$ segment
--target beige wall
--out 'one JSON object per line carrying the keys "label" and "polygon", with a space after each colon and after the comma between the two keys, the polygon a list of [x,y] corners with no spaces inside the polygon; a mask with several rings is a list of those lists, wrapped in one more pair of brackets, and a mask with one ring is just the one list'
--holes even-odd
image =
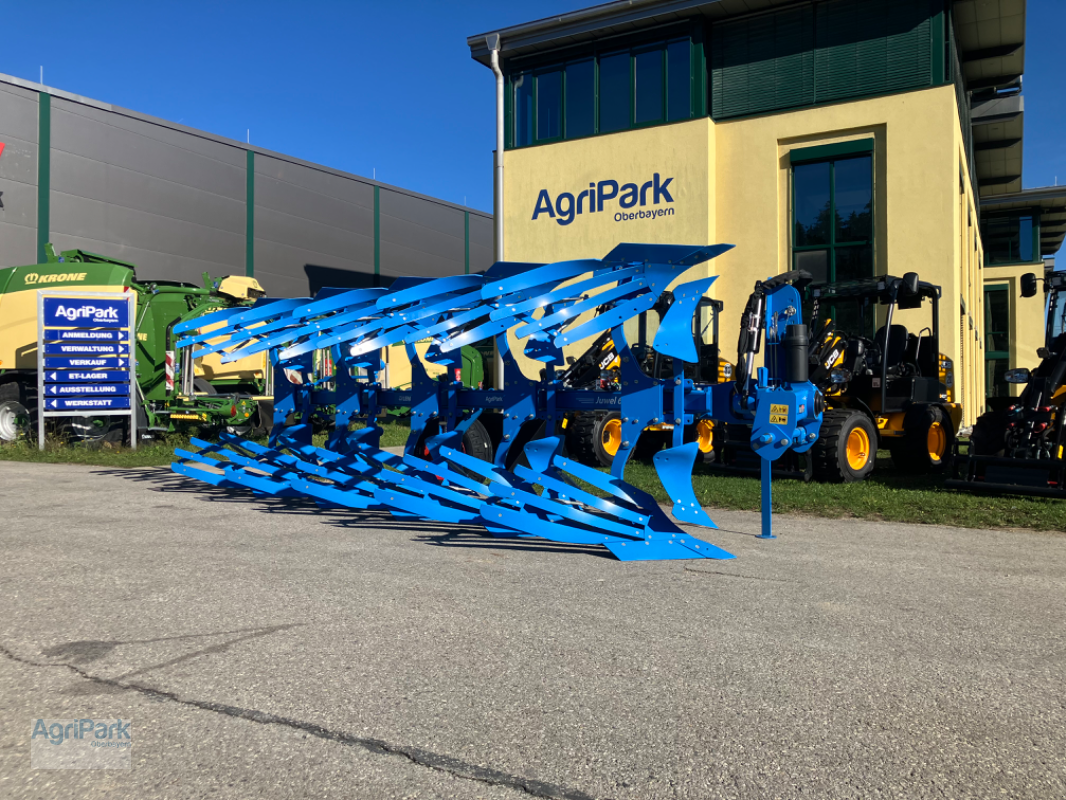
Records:
{"label": "beige wall", "polygon": [[[701,245],[715,242],[713,184],[714,124],[708,117],[696,120],[506,152],[505,160],[505,259],[512,261],[550,262],[574,258],[602,258],[620,242],[679,243]],[[553,204],[561,192],[576,194],[595,182],[607,180],[642,185],[657,173],[664,180],[672,179],[667,189],[674,201],[653,205],[650,191],[644,210],[673,210],[673,215],[641,220],[616,221],[615,213],[641,211],[641,207],[621,209],[618,199],[605,201],[603,211],[574,217],[574,221],[565,226],[543,213],[532,219],[540,190],[547,190]]]}
{"label": "beige wall", "polygon": [[[950,298],[953,313],[957,315],[956,375],[955,399],[964,404],[964,425],[972,425],[984,410],[986,400],[984,358],[984,299],[982,273],[984,254],[980,237],[979,222],[974,189],[970,181],[967,155],[960,121],[956,117],[953,125],[955,154],[959,176],[956,181],[956,195],[955,236],[957,244],[955,277],[957,284],[955,294],[949,296],[946,285],[944,293],[945,308]],[[966,311],[963,315],[962,304],[964,299]]]}

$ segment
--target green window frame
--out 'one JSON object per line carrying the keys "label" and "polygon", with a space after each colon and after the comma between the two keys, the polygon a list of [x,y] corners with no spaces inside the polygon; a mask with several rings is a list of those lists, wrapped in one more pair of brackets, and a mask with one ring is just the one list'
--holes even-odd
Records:
{"label": "green window frame", "polygon": [[[821,252],[826,253],[824,281],[833,282],[850,278],[873,277],[876,272],[874,261],[874,140],[864,139],[855,141],[803,148],[795,148],[790,152],[791,172],[791,190],[790,225],[793,268],[811,271],[812,257]],[[869,233],[840,238],[843,225],[837,200],[838,166],[846,162],[850,176],[854,176],[854,167],[859,159],[869,160],[869,187],[868,218],[865,222]],[[827,173],[828,187],[827,203],[823,211],[826,218],[825,240],[818,242],[802,242],[799,233],[802,226],[797,217],[799,209],[797,194],[797,171],[820,166],[825,165],[821,172]],[[846,262],[862,261],[862,247],[869,250],[869,273],[860,275],[848,274]],[[859,219],[849,227],[857,234],[862,234],[862,222],[860,214]]]}
{"label": "green window frame", "polygon": [[980,222],[985,264],[1042,263],[1040,208],[1007,211],[993,214],[982,214]]}
{"label": "green window frame", "polygon": [[[554,58],[508,64],[505,100],[505,144],[507,149],[516,149],[689,120],[706,115],[706,69],[703,49],[702,26],[692,30],[678,30],[671,35],[611,40],[594,49],[584,48],[556,54]],[[624,100],[606,95],[606,76],[601,88],[601,62],[608,59],[618,60],[623,54],[629,63]],[[561,80],[559,130],[541,124],[545,106],[541,88],[542,75]],[[579,80],[587,84],[587,74],[578,74],[592,64],[592,86],[581,86],[586,91],[591,90],[586,104],[579,103],[576,93]],[[628,108],[608,126],[606,111],[618,111],[616,103],[628,102]],[[684,76],[679,78],[676,71],[683,64]],[[589,107],[592,111],[591,132],[588,123]]]}
{"label": "green window frame", "polygon": [[1010,320],[1009,313],[1010,297],[1009,284],[993,284],[985,287],[984,292],[985,367],[986,393],[987,398],[1010,396],[1010,386],[1004,379],[1004,374],[1010,367],[1009,341],[1010,337]]}

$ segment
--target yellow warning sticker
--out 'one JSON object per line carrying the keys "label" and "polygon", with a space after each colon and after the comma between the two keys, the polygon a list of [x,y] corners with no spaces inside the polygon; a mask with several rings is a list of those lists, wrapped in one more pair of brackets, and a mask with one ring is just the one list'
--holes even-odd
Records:
{"label": "yellow warning sticker", "polygon": [[782,404],[771,404],[770,409],[770,423],[777,425],[789,425],[789,409],[788,405]]}

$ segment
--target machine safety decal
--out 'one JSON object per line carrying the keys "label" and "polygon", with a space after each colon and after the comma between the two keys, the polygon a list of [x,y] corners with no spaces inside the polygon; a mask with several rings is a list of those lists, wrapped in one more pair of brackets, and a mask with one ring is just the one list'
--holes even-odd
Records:
{"label": "machine safety decal", "polygon": [[770,409],[770,423],[777,425],[789,425],[789,408],[787,404],[771,404]]}

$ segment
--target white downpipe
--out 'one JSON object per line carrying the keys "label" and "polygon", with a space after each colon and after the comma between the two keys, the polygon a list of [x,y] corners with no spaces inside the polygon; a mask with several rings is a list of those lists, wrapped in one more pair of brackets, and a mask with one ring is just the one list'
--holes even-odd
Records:
{"label": "white downpipe", "polygon": [[501,262],[504,258],[504,134],[504,76],[499,63],[500,39],[499,34],[491,34],[485,38],[490,51],[491,65],[496,81],[496,150],[494,184],[495,194],[495,214],[496,248],[495,259]]}
{"label": "white downpipe", "polygon": [[[504,261],[504,124],[504,76],[499,64],[500,40],[499,34],[491,34],[486,37],[486,43],[490,51],[491,66],[496,80],[496,147],[494,185],[495,203],[494,212],[496,248],[495,261]],[[494,343],[494,385],[497,390],[504,389],[504,372],[502,359]]]}

